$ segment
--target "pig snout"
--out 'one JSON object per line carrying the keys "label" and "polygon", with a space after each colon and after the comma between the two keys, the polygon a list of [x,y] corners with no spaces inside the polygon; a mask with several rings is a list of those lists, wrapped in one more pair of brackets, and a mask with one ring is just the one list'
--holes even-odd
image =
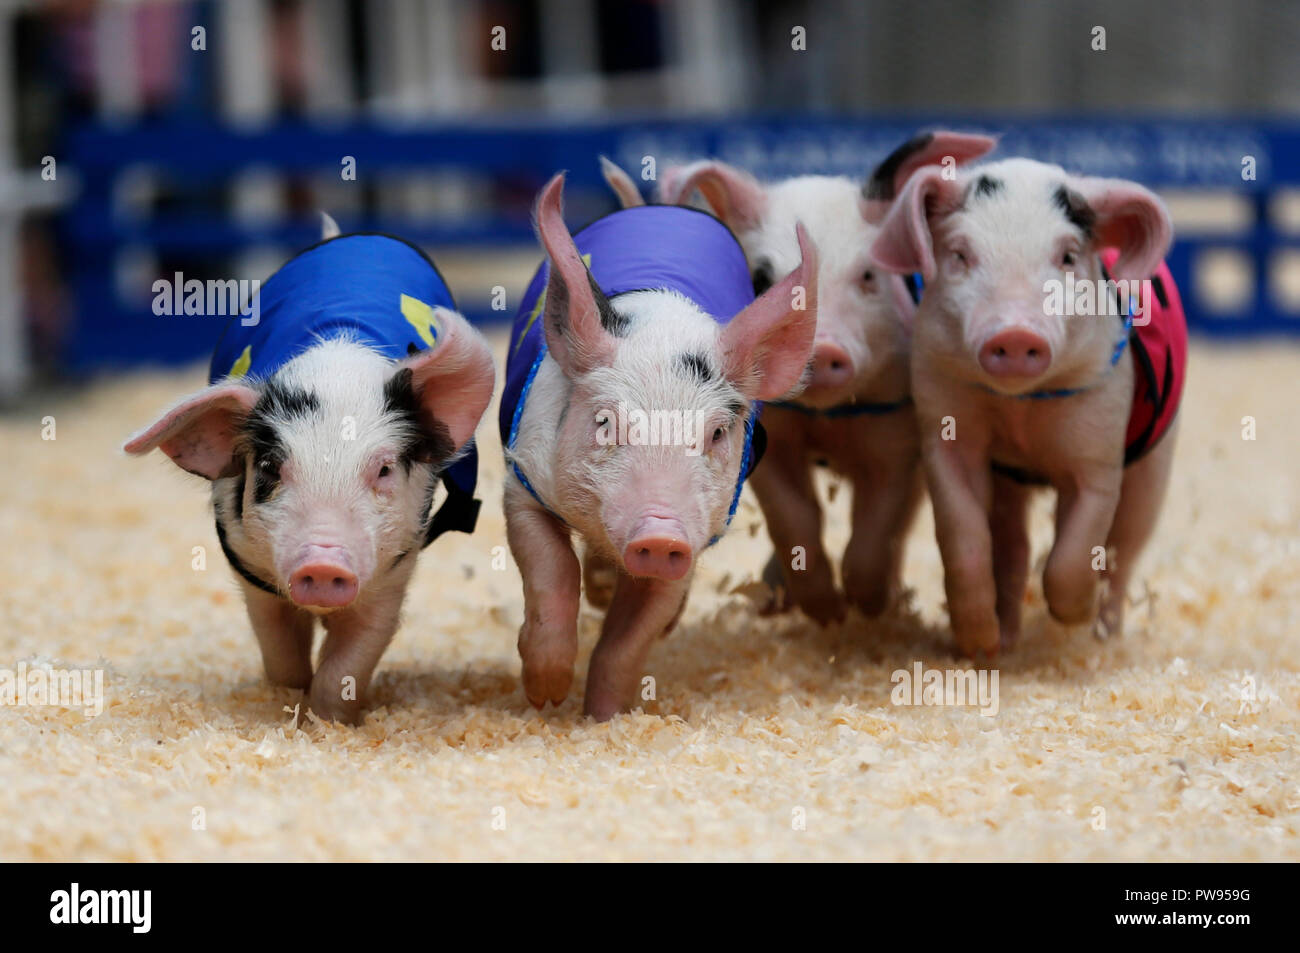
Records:
{"label": "pig snout", "polygon": [[812,371],[807,390],[816,391],[828,391],[842,389],[852,383],[854,376],[854,364],[848,352],[838,344],[828,340],[818,340],[815,345],[812,358]]}
{"label": "pig snout", "polygon": [[692,547],[686,540],[686,531],[677,519],[657,517],[646,517],[641,520],[633,531],[623,553],[623,561],[628,572],[635,576],[658,578],[666,580],[678,580],[685,576],[691,565],[693,557]]}
{"label": "pig snout", "polygon": [[1052,358],[1051,347],[1043,337],[1026,328],[1014,327],[997,333],[984,342],[979,351],[979,362],[984,371],[993,377],[1032,378],[1040,376],[1049,369]]}
{"label": "pig snout", "polygon": [[301,607],[340,608],[348,606],[356,599],[359,589],[359,582],[346,549],[342,546],[310,544],[304,547],[289,577],[289,590],[292,601]]}

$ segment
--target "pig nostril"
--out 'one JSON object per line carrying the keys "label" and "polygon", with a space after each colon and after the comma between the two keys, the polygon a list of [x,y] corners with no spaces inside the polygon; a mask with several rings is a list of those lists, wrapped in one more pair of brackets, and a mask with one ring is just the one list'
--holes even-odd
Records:
{"label": "pig nostril", "polygon": [[995,355],[999,357],[1006,357],[1006,351],[1004,347],[999,346],[994,351]]}

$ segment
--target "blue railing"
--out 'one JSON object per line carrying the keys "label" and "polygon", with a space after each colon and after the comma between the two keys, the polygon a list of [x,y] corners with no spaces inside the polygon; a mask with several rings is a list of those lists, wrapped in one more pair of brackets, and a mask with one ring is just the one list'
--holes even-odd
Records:
{"label": "blue railing", "polygon": [[[1000,155],[1025,155],[1060,163],[1076,171],[1134,179],[1153,187],[1238,193],[1248,201],[1254,219],[1246,229],[1228,234],[1180,234],[1168,260],[1196,331],[1228,335],[1300,332],[1300,315],[1275,296],[1272,275],[1282,252],[1300,252],[1300,234],[1281,231],[1270,211],[1280,190],[1300,187],[1300,125],[1236,120],[957,120],[923,116],[916,119],[762,118],[728,121],[641,119],[565,124],[551,122],[471,123],[413,128],[354,125],[335,128],[287,122],[252,133],[214,124],[170,122],[124,128],[89,125],[71,131],[63,155],[79,176],[82,190],[63,217],[63,234],[72,257],[77,326],[69,336],[67,363],[74,368],[193,359],[208,351],[220,330],[220,321],[155,316],[146,304],[120,301],[114,279],[117,256],[126,248],[147,248],[165,256],[222,257],[259,245],[299,248],[317,239],[315,219],[247,225],[233,222],[217,202],[203,211],[160,212],[147,219],[115,215],[112,202],[124,175],[148,167],[180,194],[221,185],[252,168],[288,175],[339,176],[343,156],[355,157],[360,183],[380,183],[409,172],[460,172],[492,183],[500,208],[454,220],[340,219],[344,228],[393,231],[422,244],[490,248],[533,241],[527,206],[533,193],[556,169],[569,169],[571,226],[613,205],[599,177],[596,156],[604,153],[636,173],[647,155],[660,164],[712,155],[750,169],[763,179],[803,173],[866,174],[879,159],[920,128],[944,127],[1001,134]],[[1242,254],[1252,271],[1251,292],[1240,309],[1226,312],[1212,310],[1191,279],[1202,253],[1221,250]],[[487,321],[504,317],[487,309],[488,289],[456,289],[462,305],[474,320]],[[266,277],[223,274],[198,277]]]}

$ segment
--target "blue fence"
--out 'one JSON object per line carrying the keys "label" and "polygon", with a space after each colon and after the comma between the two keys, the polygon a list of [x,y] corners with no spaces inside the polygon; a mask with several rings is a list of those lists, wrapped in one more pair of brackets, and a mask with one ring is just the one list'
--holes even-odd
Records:
{"label": "blue fence", "polygon": [[[247,133],[219,125],[170,122],[125,128],[88,125],[70,132],[62,157],[80,177],[81,190],[60,224],[72,258],[77,326],[68,337],[67,364],[74,369],[197,358],[212,348],[220,323],[155,316],[147,303],[120,301],[115,276],[117,256],[130,247],[150,249],[161,256],[221,257],[261,244],[300,248],[316,240],[319,226],[314,218],[246,226],[232,221],[220,202],[135,219],[114,213],[114,199],[125,175],[147,168],[179,192],[212,190],[254,167],[285,175],[339,176],[343,156],[356,158],[358,186],[405,173],[452,171],[483,179],[517,200],[492,203],[502,209],[450,220],[426,221],[340,218],[343,228],[393,231],[421,244],[492,248],[532,241],[527,200],[556,169],[569,169],[571,226],[613,204],[597,169],[596,156],[605,153],[635,173],[649,155],[660,165],[713,155],[769,178],[809,172],[862,176],[893,148],[921,128],[943,127],[1000,134],[1003,142],[995,155],[1024,155],[1060,163],[1071,170],[1134,179],[1155,188],[1234,192],[1249,202],[1252,222],[1237,233],[1179,234],[1168,261],[1197,332],[1226,335],[1300,333],[1300,314],[1277,296],[1274,272],[1289,254],[1300,254],[1300,233],[1282,231],[1272,210],[1280,191],[1300,187],[1300,125],[1245,121],[964,120],[924,117],[917,119],[748,119],[732,121],[627,120],[558,125],[553,122],[467,123],[411,129],[359,124],[336,128],[287,123]],[[1191,279],[1204,252],[1238,252],[1250,266],[1252,291],[1239,311],[1212,311]],[[487,301],[487,289],[458,289],[462,302]],[[504,315],[470,305],[470,317],[484,323]]]}

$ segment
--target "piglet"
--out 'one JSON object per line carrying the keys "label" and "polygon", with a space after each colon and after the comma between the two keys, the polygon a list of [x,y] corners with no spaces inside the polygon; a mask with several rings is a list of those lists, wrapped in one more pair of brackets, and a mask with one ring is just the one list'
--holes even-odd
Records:
{"label": "piglet", "polygon": [[[395,238],[361,234],[337,236],[337,225],[325,220],[325,241],[293,258],[262,286],[256,309],[232,321],[214,354],[208,387],[180,402],[124,445],[132,455],[159,448],[181,468],[210,481],[218,539],[238,579],[270,682],[309,691],[311,708],[323,718],[356,723],[375,666],[397,627],[403,598],[421,548],[446,529],[472,531],[479,502],[472,497],[476,472],[472,436],[494,390],[494,365],[485,341],[457,312],[438,271],[419,249]],[[327,632],[313,676],[312,643],[317,620]],[[432,518],[429,511],[439,477],[447,487],[448,498]]]}
{"label": "piglet", "polygon": [[[871,252],[881,267],[926,278],[913,342],[912,379],[953,633],[962,652],[994,654],[1017,640],[1029,563],[1025,505],[1035,485],[1048,485],[1057,491],[1056,537],[1044,570],[1043,587],[1050,614],[1067,625],[1094,621],[1099,635],[1121,628],[1126,589],[1140,551],[1153,530],[1169,480],[1186,354],[1186,326],[1177,290],[1162,259],[1172,240],[1168,211],[1155,195],[1133,182],[1070,175],[1057,166],[1011,158],[948,177],[935,168],[917,171],[891,206]],[[1130,317],[1129,293],[1139,296],[1140,305]]]}
{"label": "piglet", "polygon": [[571,537],[581,538],[590,556],[615,569],[616,583],[587,677],[585,712],[606,720],[632,702],[652,642],[672,628],[683,609],[698,556],[725,531],[737,506],[741,484],[763,446],[755,402],[779,398],[800,386],[816,330],[816,247],[798,228],[801,258],[792,272],[755,300],[742,250],[725,226],[704,211],[668,206],[645,206],[615,211],[572,237],[562,221],[562,174],[543,188],[536,209],[537,229],[549,261],[532,280],[513,328],[500,421],[508,466],[504,503],[509,543],[524,580],[525,618],[519,636],[525,694],[534,706],[563,702],[571,686],[577,648],[577,624],[582,576]]}
{"label": "piglet", "polygon": [[[846,177],[802,176],[764,185],[747,173],[715,160],[664,169],[659,198],[672,204],[687,201],[696,189],[737,235],[747,254],[754,290],[761,293],[798,261],[794,222],[802,220],[821,252],[818,267],[819,300],[811,379],[798,398],[767,405],[763,415],[771,449],[770,463],[755,474],[752,484],[764,514],[775,551],[763,576],[774,590],[773,612],[792,604],[823,625],[843,619],[848,602],[871,617],[885,610],[900,590],[903,541],[920,502],[919,445],[911,399],[909,352],[914,301],[902,276],[880,271],[868,257],[876,226],[899,187],[919,168],[949,159],[955,166],[986,153],[995,142],[987,137],[944,132],[916,137],[888,156],[864,186]],[[841,564],[843,594],[836,585],[831,562],[822,541],[823,514],[814,487],[814,465],[826,465],[852,484],[851,534]],[[626,204],[636,184],[606,163],[604,175]]]}

